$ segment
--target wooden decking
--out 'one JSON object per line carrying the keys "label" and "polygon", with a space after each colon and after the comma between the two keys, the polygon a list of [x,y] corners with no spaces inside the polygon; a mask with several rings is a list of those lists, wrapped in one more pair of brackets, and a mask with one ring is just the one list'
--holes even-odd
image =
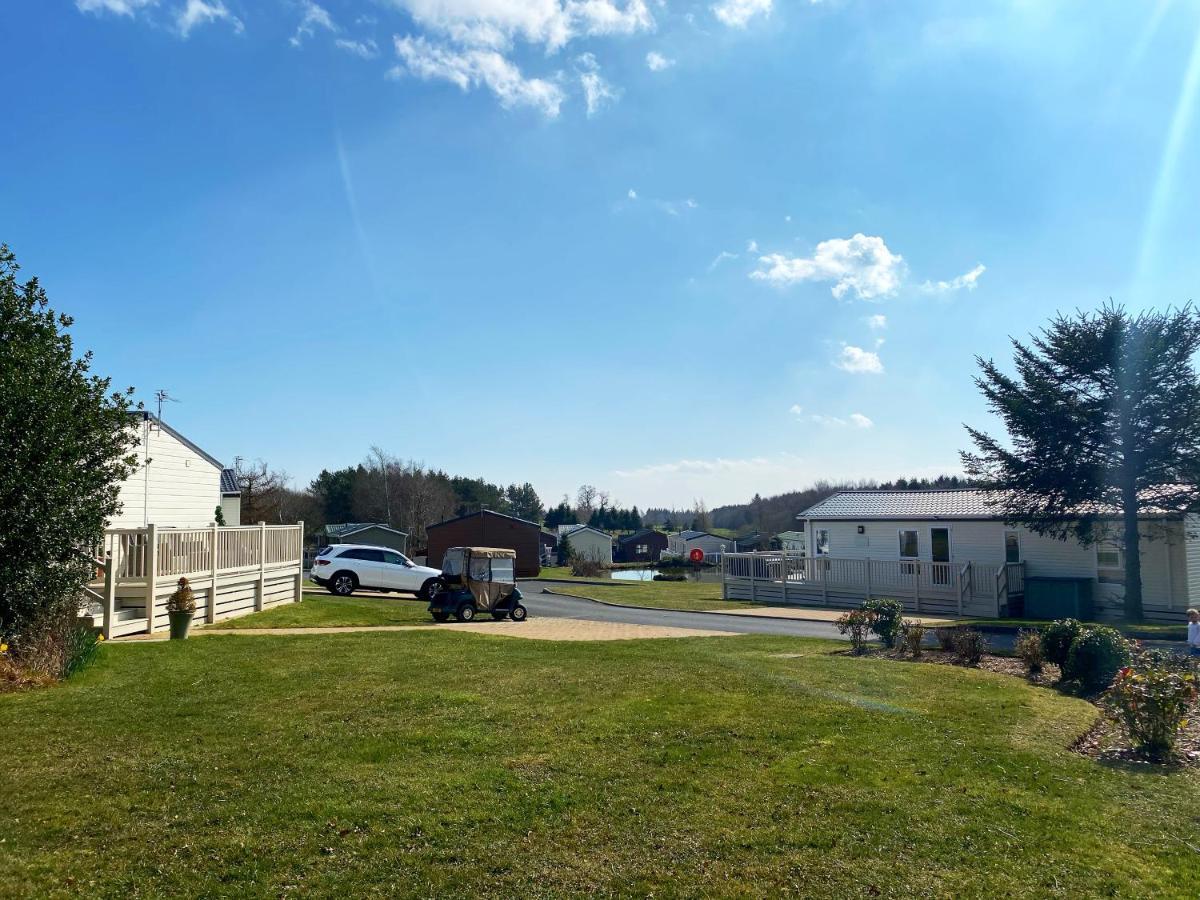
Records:
{"label": "wooden decking", "polygon": [[210,623],[282,603],[298,601],[302,595],[302,525],[258,526],[161,529],[153,525],[139,529],[109,529],[97,559],[97,579],[86,589],[87,603],[80,615],[109,638],[138,633],[152,633],[168,626],[166,603],[181,577],[187,578],[196,596],[196,620]]}
{"label": "wooden decking", "polygon": [[729,599],[848,608],[857,606],[869,598],[899,599],[911,612],[943,615],[1000,616],[1007,610],[1008,601],[1023,594],[1024,564],[939,563],[917,560],[881,560],[821,557],[809,558],[798,552],[725,553],[722,558],[723,596]]}

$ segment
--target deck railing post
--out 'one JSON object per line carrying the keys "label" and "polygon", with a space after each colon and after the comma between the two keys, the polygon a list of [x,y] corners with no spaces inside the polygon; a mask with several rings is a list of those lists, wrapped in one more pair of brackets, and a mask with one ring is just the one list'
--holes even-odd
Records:
{"label": "deck railing post", "polygon": [[220,534],[219,525],[213,524],[211,535],[210,586],[209,597],[208,620],[210,624],[216,621],[218,586],[218,550]]}
{"label": "deck railing post", "polygon": [[260,529],[259,542],[259,574],[256,587],[255,608],[258,612],[264,609],[265,595],[265,566],[267,526],[264,520],[258,524]]}
{"label": "deck railing post", "polygon": [[788,601],[789,561],[786,550],[781,555],[782,591],[782,600],[785,605]]}
{"label": "deck railing post", "polygon": [[872,598],[872,568],[871,559],[867,558],[865,561],[866,571],[866,598],[869,602]]}
{"label": "deck railing post", "polygon": [[[110,639],[112,635],[112,627],[115,614],[116,587],[117,579],[113,549],[105,550],[104,559],[105,572],[104,581],[104,600],[102,633],[106,639]],[[113,547],[117,546],[117,542],[113,541]]]}
{"label": "deck railing post", "polygon": [[147,628],[148,633],[153,633],[155,626],[156,587],[158,571],[158,552],[157,529],[156,524],[149,524],[146,531],[147,539],[147,545],[144,570],[146,581],[146,587],[145,596]]}
{"label": "deck railing post", "polygon": [[822,557],[821,570],[822,580],[822,601],[824,605],[828,605],[828,573],[829,571],[827,558]]}
{"label": "deck railing post", "polygon": [[296,579],[294,602],[301,602],[303,598],[304,560],[304,523],[301,519],[297,525],[298,533],[297,537],[298,545],[298,564]]}
{"label": "deck railing post", "polygon": [[916,612],[920,613],[921,609],[920,584],[920,561],[913,561],[913,580],[914,596]]}

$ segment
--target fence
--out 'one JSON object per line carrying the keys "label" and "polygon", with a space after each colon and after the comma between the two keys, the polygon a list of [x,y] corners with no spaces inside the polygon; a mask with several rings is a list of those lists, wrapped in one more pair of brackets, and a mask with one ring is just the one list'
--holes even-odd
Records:
{"label": "fence", "polygon": [[85,591],[90,606],[82,613],[99,625],[106,637],[158,630],[167,624],[166,602],[181,577],[187,578],[197,598],[197,617],[210,622],[279,604],[301,600],[303,579],[302,550],[303,524],[270,527],[263,522],[256,526],[167,529],[151,525],[142,529],[107,529],[97,557],[97,579]]}
{"label": "fence", "polygon": [[973,562],[935,562],[920,560],[882,560],[863,558],[808,557],[799,552],[724,553],[721,563],[724,598],[790,603],[817,603],[834,606],[851,606],[874,597],[888,597],[901,600],[907,608],[920,612],[996,616],[1007,606],[1009,598],[1023,592],[1023,564],[992,565]]}

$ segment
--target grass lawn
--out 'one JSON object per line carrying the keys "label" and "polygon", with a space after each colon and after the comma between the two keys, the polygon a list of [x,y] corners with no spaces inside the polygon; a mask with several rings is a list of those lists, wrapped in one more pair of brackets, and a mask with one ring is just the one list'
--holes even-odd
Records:
{"label": "grass lawn", "polygon": [[407,595],[397,597],[359,596],[341,597],[315,593],[305,595],[301,604],[287,604],[236,618],[220,621],[209,627],[217,629],[246,629],[288,627],[360,626],[434,624],[427,610],[427,602],[417,600]]}
{"label": "grass lawn", "polygon": [[428,629],[402,633],[259,637],[219,636],[185,642],[105,645],[97,664],[62,686],[0,696],[0,731],[3,736],[0,896],[496,896],[629,895],[980,896],[1194,896],[1200,873],[1200,780],[1192,773],[1101,766],[1066,749],[1096,716],[1092,706],[1013,679],[981,672],[830,654],[832,643],[768,636],[592,643],[525,641]]}
{"label": "grass lawn", "polygon": [[581,582],[576,584],[549,587],[558,592],[623,605],[654,607],[668,609],[701,610],[741,609],[759,607],[763,605],[747,601],[729,601],[722,599],[722,588],[720,584],[697,582],[613,581],[611,584],[588,584],[586,579],[573,579],[566,567],[556,568],[543,567],[542,572],[545,578],[561,578]]}

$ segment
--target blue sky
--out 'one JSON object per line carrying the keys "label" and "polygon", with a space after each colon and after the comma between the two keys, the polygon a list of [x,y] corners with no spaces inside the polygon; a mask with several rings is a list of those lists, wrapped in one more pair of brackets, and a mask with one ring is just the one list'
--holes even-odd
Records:
{"label": "blue sky", "polygon": [[1,40],[7,138],[0,145],[0,236],[75,322],[78,344],[95,350],[95,367],[149,399],[158,387],[180,399],[164,416],[220,459],[261,457],[304,483],[319,470],[361,461],[371,445],[459,473],[534,484],[548,501],[589,481],[627,504],[712,505],[793,489],[819,478],[890,477],[957,470],[964,424],[988,421],[971,381],[975,355],[1007,357],[1007,335],[1026,335],[1058,310],[1095,307],[1109,297],[1132,306],[1179,304],[1196,297],[1200,1],[1033,0],[885,3],[872,0],[645,0],[8,0]]}

